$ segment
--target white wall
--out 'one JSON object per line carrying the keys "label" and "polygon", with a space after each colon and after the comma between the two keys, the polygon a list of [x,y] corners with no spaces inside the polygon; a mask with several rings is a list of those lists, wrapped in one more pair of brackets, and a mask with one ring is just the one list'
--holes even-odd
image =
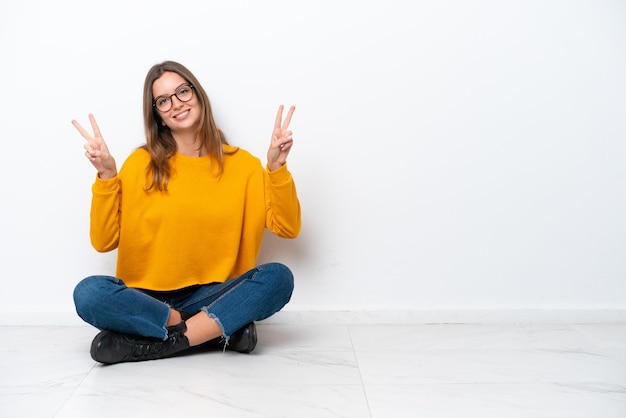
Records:
{"label": "white wall", "polygon": [[1,177],[0,258],[1,268],[0,323],[14,323],[29,317],[44,322],[57,315],[73,318],[72,289],[87,274],[114,274],[115,254],[96,254],[88,242],[88,217],[93,168],[83,156],[82,139],[69,123],[73,117],[88,125],[87,114],[93,111],[119,163],[143,140],[141,106],[143,77],[152,64],[169,58],[184,63],[198,76],[211,97],[217,120],[232,142],[264,158],[277,104],[298,105],[293,121],[295,144],[288,162],[300,192],[304,225],[300,238],[289,241],[267,236],[260,261],[279,260],[291,266],[297,277],[297,290],[287,311],[490,310],[626,310],[626,23],[626,4],[622,1],[307,1],[157,1],[1,0],[0,5],[0,76],[3,81],[0,101]]}

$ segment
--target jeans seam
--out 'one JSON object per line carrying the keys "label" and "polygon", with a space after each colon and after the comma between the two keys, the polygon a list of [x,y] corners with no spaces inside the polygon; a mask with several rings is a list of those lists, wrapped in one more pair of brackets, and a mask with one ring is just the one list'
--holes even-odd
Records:
{"label": "jeans seam", "polygon": [[240,286],[247,280],[254,280],[254,278],[260,270],[256,269],[255,269],[254,273],[248,278],[243,279],[238,283],[234,285],[231,287],[218,298],[211,303],[210,305],[206,305],[205,308],[208,308],[214,305],[220,301],[226,296],[228,295]]}
{"label": "jeans seam", "polygon": [[[225,292],[224,292],[216,299],[209,305],[203,305],[203,307],[208,307],[213,305],[219,301],[225,296],[229,294],[235,289],[239,287],[241,284],[247,280],[253,280],[254,278],[260,270],[259,268],[255,268],[253,273],[248,277],[242,278],[241,276],[233,280],[242,279],[239,282],[227,287]],[[202,298],[185,301],[187,302],[180,308],[183,309],[185,307],[190,305],[202,303],[202,301],[208,299],[213,295],[220,292],[215,292],[209,295],[206,295]]]}

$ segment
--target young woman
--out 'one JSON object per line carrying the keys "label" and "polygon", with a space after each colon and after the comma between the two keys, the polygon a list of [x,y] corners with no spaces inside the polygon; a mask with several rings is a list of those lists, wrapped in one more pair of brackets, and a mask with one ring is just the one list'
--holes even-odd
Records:
{"label": "young woman", "polygon": [[78,316],[101,330],[92,342],[91,355],[94,360],[107,364],[163,358],[183,352],[191,347],[222,342],[227,349],[248,353],[255,348],[257,337],[254,322],[267,318],[277,312],[289,301],[293,288],[293,275],[286,266],[276,263],[255,266],[265,227],[280,237],[296,238],[301,228],[300,206],[293,179],[286,166],[286,159],[293,144],[292,133],[288,128],[295,108],[291,106],[283,121],[283,105],[278,108],[264,170],[259,160],[244,150],[230,146],[214,120],[208,96],[194,75],[180,63],[168,61],[151,67],[145,79],[143,105],[146,144],[134,151],[118,171],[93,115],[89,115],[93,135],[73,119],[73,124],[85,139],[86,156],[98,172],[92,191],[90,237],[95,250],[102,252],[118,249],[116,276],[89,276],[75,287],[74,299]]}

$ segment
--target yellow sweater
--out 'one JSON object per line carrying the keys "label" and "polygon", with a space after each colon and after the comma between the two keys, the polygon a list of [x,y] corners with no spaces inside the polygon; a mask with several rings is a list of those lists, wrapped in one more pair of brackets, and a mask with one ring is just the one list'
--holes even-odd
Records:
{"label": "yellow sweater", "polygon": [[98,252],[106,252],[118,248],[116,275],[130,287],[158,290],[174,290],[193,285],[224,281],[242,274],[255,266],[265,227],[280,237],[296,238],[301,228],[300,207],[293,179],[286,166],[272,172],[265,171],[259,160],[246,151],[225,145],[225,151],[235,153],[224,157],[224,170],[221,177],[216,176],[209,157],[189,157],[178,153],[171,159],[172,175],[166,192],[144,191],[150,179],[146,169],[150,159],[147,151],[139,149],[132,153],[124,163],[117,177],[106,180],[96,179],[92,189],[91,226],[90,232],[92,245]]}

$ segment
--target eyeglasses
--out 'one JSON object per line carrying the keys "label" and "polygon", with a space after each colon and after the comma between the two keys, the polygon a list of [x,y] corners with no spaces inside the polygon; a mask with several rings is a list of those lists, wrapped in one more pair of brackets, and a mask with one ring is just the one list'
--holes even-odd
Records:
{"label": "eyeglasses", "polygon": [[193,91],[194,87],[192,84],[184,83],[177,87],[174,94],[158,96],[154,101],[153,104],[154,107],[161,112],[167,112],[171,109],[172,105],[172,96],[176,96],[181,102],[186,102],[190,101],[193,97]]}

